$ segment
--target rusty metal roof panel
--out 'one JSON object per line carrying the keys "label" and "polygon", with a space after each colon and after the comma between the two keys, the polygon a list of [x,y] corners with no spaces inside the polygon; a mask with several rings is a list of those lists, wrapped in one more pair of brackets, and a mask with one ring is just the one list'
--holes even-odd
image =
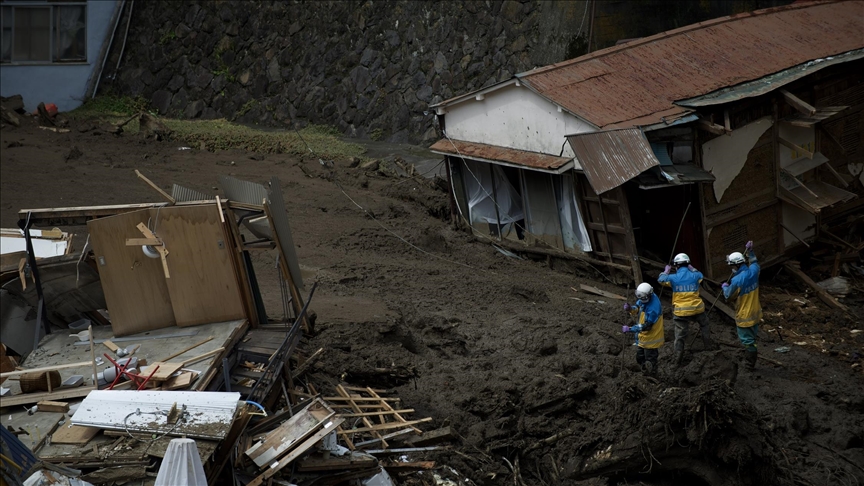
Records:
{"label": "rusty metal roof panel", "polygon": [[598,195],[617,187],[647,170],[660,164],[649,143],[639,128],[596,132],[568,136],[567,139],[592,187]]}
{"label": "rusty metal roof panel", "polygon": [[692,110],[674,105],[675,101],[695,97],[784,70],[809,61],[864,48],[864,6],[856,0],[803,3],[729,16],[684,27],[602,50],[571,60],[517,75],[529,88],[601,128],[642,126],[660,122],[663,116],[678,116]]}
{"label": "rusty metal roof panel", "polygon": [[568,163],[574,159],[562,157],[486,144],[449,139],[445,138],[438,141],[429,148],[432,152],[445,155],[461,156],[472,159],[495,163],[504,163],[504,165],[513,165],[531,169],[554,172],[559,172],[563,169],[569,168]]}

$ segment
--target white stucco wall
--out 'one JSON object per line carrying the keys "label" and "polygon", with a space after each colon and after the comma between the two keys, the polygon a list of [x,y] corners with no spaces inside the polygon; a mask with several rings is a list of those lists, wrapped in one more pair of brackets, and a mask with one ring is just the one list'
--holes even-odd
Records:
{"label": "white stucco wall", "polygon": [[0,64],[0,95],[6,97],[21,94],[26,110],[32,112],[40,102],[55,103],[60,111],[69,111],[81,105],[86,95],[85,90],[91,74],[95,76],[100,66],[98,57],[106,36],[111,34],[111,20],[115,9],[119,4],[119,0],[87,0],[87,61],[80,63],[54,64],[49,63],[27,64]]}
{"label": "white stucco wall", "polygon": [[483,100],[471,99],[446,107],[445,126],[447,134],[450,138],[548,154],[557,156],[564,149],[563,156],[574,157],[571,147],[566,142],[565,135],[596,131],[593,126],[571,114],[563,111],[559,112],[557,106],[523,86],[510,85],[486,94]]}

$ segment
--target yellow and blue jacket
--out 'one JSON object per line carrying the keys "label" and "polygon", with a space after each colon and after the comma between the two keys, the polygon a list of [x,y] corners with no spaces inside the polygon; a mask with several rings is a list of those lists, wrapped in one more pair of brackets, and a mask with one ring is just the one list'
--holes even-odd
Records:
{"label": "yellow and blue jacket", "polygon": [[683,317],[696,315],[704,312],[705,308],[704,303],[699,293],[699,287],[703,279],[703,274],[698,271],[692,271],[686,267],[679,267],[674,274],[661,273],[657,280],[661,285],[672,288],[673,315]]}
{"label": "yellow and blue jacket", "polygon": [[744,328],[750,327],[759,323],[762,318],[762,310],[759,298],[759,277],[761,268],[758,263],[755,254],[751,249],[748,253],[749,265],[741,267],[733,276],[729,285],[724,290],[724,296],[727,300],[737,296],[736,315],[736,326]]}
{"label": "yellow and blue jacket", "polygon": [[629,312],[633,315],[638,315],[638,324],[630,328],[632,332],[638,332],[637,340],[638,346],[647,349],[653,349],[661,347],[664,342],[664,334],[662,310],[661,304],[658,297],[652,293],[647,303],[638,300],[636,304]]}

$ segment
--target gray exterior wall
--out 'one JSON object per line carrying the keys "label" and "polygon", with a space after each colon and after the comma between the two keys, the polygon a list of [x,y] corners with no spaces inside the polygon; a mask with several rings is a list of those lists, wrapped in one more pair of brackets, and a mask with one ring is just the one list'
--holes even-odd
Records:
{"label": "gray exterior wall", "polygon": [[0,95],[7,97],[19,94],[23,97],[26,111],[34,111],[39,102],[55,103],[60,111],[69,111],[81,105],[85,99],[88,80],[97,74],[100,66],[99,55],[105,39],[111,32],[112,27],[111,22],[115,9],[120,4],[119,0],[87,0],[87,29],[86,33],[87,61],[78,63],[16,63],[0,65]]}

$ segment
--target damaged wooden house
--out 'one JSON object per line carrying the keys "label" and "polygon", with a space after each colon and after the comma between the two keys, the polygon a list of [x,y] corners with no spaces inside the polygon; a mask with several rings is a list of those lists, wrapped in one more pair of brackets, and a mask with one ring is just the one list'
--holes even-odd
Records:
{"label": "damaged wooden house", "polygon": [[640,282],[643,265],[663,266],[673,250],[686,252],[710,280],[721,281],[728,275],[724,257],[752,239],[761,250],[763,261],[777,261],[820,237],[831,237],[829,223],[861,209],[864,192],[864,59],[864,11],[856,1],[807,2],[720,18],[635,40],[569,60],[516,75],[512,79],[433,105],[445,137],[430,148],[446,158],[455,218],[470,226],[474,234],[520,250],[590,259]]}

